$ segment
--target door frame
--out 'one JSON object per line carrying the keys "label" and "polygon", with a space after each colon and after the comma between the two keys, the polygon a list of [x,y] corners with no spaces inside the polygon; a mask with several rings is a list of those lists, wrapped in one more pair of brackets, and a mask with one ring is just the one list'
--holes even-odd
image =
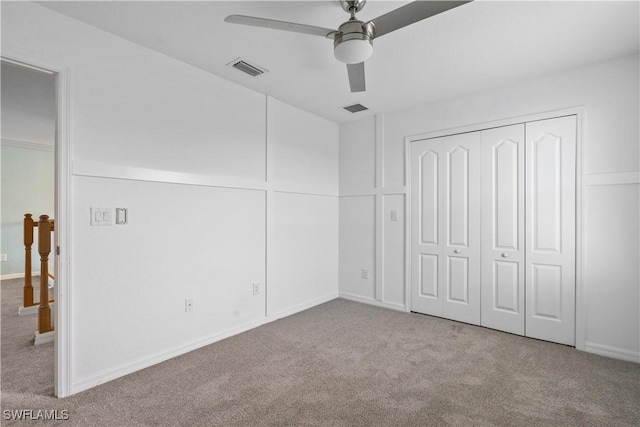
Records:
{"label": "door frame", "polygon": [[576,211],[575,226],[576,236],[575,307],[575,347],[579,350],[585,350],[586,314],[584,310],[583,261],[583,166],[585,155],[583,144],[584,136],[584,125],[586,114],[586,106],[577,106],[503,119],[426,132],[404,137],[405,161],[405,182],[406,188],[405,209],[405,308],[407,312],[411,312],[411,287],[412,251],[411,238],[412,234],[411,207],[411,155],[412,143],[427,139],[485,130],[495,128],[574,115],[576,116],[576,194]]}
{"label": "door frame", "polygon": [[38,60],[9,52],[3,51],[0,59],[7,62],[55,75],[56,117],[55,144],[55,207],[54,212],[56,224],[54,235],[54,249],[57,253],[55,259],[55,284],[54,293],[55,303],[52,307],[56,321],[54,332],[54,393],[57,398],[68,397],[71,393],[71,300],[69,296],[71,287],[71,271],[70,267],[71,253],[71,202],[72,198],[71,171],[70,102],[71,95],[70,88],[70,68],[54,64],[43,63]]}

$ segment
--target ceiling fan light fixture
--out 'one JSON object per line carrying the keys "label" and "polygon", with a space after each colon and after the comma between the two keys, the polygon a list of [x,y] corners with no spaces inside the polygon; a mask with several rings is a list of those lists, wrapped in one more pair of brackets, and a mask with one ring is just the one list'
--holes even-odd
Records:
{"label": "ceiling fan light fixture", "polygon": [[348,64],[357,64],[365,61],[373,54],[373,47],[370,41],[355,38],[353,39],[347,40],[335,45],[334,50],[334,55],[338,61]]}
{"label": "ceiling fan light fixture", "polygon": [[372,43],[373,35],[370,31],[373,31],[373,27],[366,26],[363,22],[353,18],[348,21],[340,25],[338,34],[336,34],[334,41],[334,55],[339,61],[348,64],[358,64],[363,62],[369,58],[373,52],[373,47]]}

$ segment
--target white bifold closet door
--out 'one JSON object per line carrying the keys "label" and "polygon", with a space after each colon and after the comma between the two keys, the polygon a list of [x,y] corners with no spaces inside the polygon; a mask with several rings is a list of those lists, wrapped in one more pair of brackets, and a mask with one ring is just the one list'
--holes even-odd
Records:
{"label": "white bifold closet door", "polygon": [[413,221],[412,254],[413,259],[412,284],[412,310],[464,322],[478,324],[480,320],[480,156],[479,133],[467,133],[417,142],[413,144],[411,159],[412,163],[412,215]]}
{"label": "white bifold closet door", "polygon": [[526,308],[525,335],[532,337],[575,346],[575,243],[576,213],[575,209],[576,115],[526,123],[526,294]]}
{"label": "white bifold closet door", "polygon": [[482,155],[482,204],[481,215],[482,219],[481,288],[481,325],[521,335],[525,333],[525,166],[525,124],[520,124],[481,131]]}
{"label": "white bifold closet door", "polygon": [[574,346],[575,314],[575,184],[576,116],[568,116],[413,142],[411,149],[412,250],[411,309],[415,311]]}

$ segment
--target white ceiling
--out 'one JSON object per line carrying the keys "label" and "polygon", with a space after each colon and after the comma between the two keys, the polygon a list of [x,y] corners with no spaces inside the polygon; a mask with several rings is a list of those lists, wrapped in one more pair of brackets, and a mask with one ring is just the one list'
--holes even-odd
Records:
{"label": "white ceiling", "polygon": [[[563,70],[630,54],[639,50],[639,1],[587,1],[475,1],[384,36],[374,41],[374,54],[366,63],[367,92],[350,94],[345,65],[334,59],[332,41],[320,37],[226,23],[223,18],[231,14],[241,14],[334,28],[349,18],[336,0],[326,1],[224,1],[167,2],[163,1],[119,2],[41,2],[47,7],[250,88],[339,123],[357,119],[379,112],[387,112],[460,96]],[[365,22],[409,2],[405,1],[369,1],[357,17]],[[268,69],[269,73],[253,78],[225,65],[238,57]],[[359,101],[371,110],[353,115],[339,108]]]}

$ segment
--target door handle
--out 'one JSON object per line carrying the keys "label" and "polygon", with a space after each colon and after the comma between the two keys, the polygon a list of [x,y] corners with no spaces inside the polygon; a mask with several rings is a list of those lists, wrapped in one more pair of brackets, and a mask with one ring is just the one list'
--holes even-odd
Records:
{"label": "door handle", "polygon": [[509,256],[508,253],[504,252],[500,255],[504,258],[507,258]]}
{"label": "door handle", "polygon": [[454,252],[455,254],[459,254],[461,252],[460,249],[455,249]]}

